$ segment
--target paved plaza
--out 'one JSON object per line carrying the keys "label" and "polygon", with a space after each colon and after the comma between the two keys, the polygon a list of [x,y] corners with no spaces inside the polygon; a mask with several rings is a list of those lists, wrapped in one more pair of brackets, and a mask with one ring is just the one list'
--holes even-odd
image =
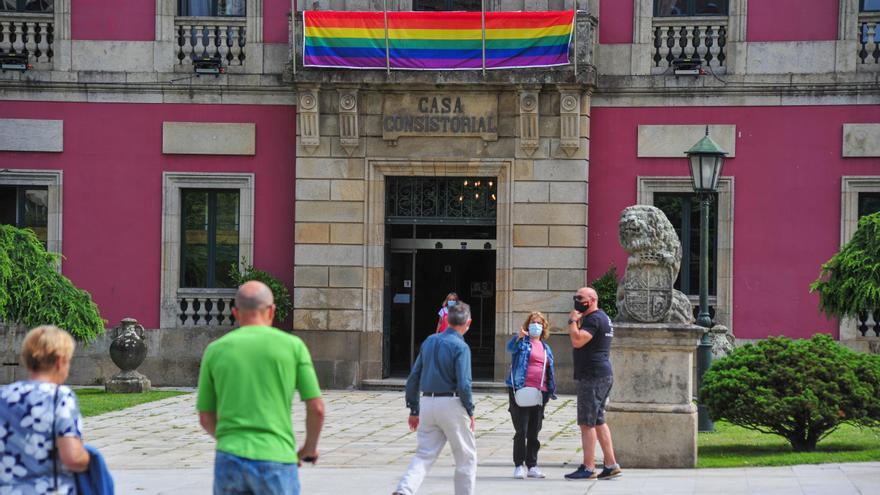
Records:
{"label": "paved plaza", "polygon": [[[541,437],[540,465],[548,476],[545,480],[512,480],[511,441],[513,431],[507,410],[507,395],[494,393],[476,393],[475,397],[477,420],[476,429],[479,464],[477,490],[478,495],[531,493],[586,494],[662,493],[666,495],[711,493],[824,494],[880,494],[880,463],[737,469],[674,470],[626,470],[622,478],[610,481],[568,482],[561,477],[580,463],[580,441],[575,419],[575,397],[563,396],[549,403]],[[200,429],[195,410],[195,394],[189,394],[85,419],[85,441],[100,448],[114,474],[119,494],[210,494],[214,441]],[[415,449],[415,435],[407,429],[403,392],[325,391],[327,419],[320,443],[321,458],[317,466],[305,465],[300,472],[305,494],[391,494]],[[419,493],[429,495],[452,494],[452,460],[447,446]],[[304,438],[304,408],[300,402],[295,403],[294,418],[298,441]]]}

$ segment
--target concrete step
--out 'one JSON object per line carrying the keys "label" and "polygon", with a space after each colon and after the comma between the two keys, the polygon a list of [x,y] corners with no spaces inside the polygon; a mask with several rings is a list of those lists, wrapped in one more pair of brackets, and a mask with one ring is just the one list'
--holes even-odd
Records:
{"label": "concrete step", "polygon": [[[376,390],[381,391],[385,390],[394,391],[403,391],[405,387],[406,379],[402,378],[388,378],[384,379],[369,379],[361,381],[360,390]],[[506,391],[506,384],[503,382],[479,381],[475,381],[471,383],[473,392],[502,392]]]}

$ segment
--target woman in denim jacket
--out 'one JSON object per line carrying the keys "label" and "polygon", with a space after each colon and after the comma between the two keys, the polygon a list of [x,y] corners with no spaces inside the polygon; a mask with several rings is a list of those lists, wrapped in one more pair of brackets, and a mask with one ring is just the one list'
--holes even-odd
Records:
{"label": "woman in denim jacket", "polygon": [[[507,352],[512,354],[511,374],[507,378],[509,397],[509,410],[515,431],[513,451],[513,460],[515,465],[514,478],[518,479],[531,478],[543,478],[546,476],[537,468],[537,454],[540,447],[538,436],[541,429],[544,416],[544,407],[550,398],[555,399],[555,377],[553,353],[546,341],[549,336],[549,321],[541,312],[532,312],[526,319],[518,334],[512,337],[506,346]],[[542,391],[543,403],[532,407],[520,407],[515,403],[514,392],[524,387],[536,387]]]}

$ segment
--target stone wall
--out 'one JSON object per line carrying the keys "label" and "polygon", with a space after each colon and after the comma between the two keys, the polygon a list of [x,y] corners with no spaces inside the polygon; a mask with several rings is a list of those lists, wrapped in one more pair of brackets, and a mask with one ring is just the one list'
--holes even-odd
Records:
{"label": "stone wall", "polygon": [[[192,387],[197,385],[199,369],[202,355],[206,346],[232,329],[228,328],[195,327],[183,329],[158,329],[146,330],[145,334],[148,350],[146,360],[137,370],[150,379],[154,387]],[[101,385],[108,379],[119,371],[110,358],[109,352],[110,340],[106,333],[91,344],[78,343],[72,361],[70,375],[67,383],[74,385]],[[23,328],[0,326],[0,383],[7,383],[25,378],[27,374],[26,369],[18,363],[22,340],[28,330]]]}

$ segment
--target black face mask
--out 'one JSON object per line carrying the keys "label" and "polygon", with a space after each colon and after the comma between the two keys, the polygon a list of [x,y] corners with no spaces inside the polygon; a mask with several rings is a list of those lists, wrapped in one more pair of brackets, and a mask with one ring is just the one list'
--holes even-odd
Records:
{"label": "black face mask", "polygon": [[590,307],[584,303],[585,302],[579,301],[575,296],[574,299],[574,309],[579,312],[584,312]]}

